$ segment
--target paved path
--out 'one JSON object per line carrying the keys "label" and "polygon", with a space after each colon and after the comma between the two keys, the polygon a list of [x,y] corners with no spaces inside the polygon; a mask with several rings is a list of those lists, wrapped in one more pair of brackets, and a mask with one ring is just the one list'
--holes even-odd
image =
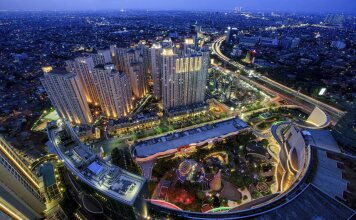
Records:
{"label": "paved path", "polygon": [[[238,190],[241,194],[242,198],[240,206],[241,205],[245,203],[250,202],[252,199],[251,194],[248,190],[246,186],[243,190],[240,188],[238,188]],[[248,198],[244,200],[243,198],[246,194],[247,197]]]}
{"label": "paved path", "polygon": [[291,170],[288,163],[288,154],[286,144],[284,143],[284,139],[282,135],[282,130],[285,126],[289,124],[289,122],[283,122],[279,124],[272,125],[271,130],[272,135],[280,146],[279,159],[281,160],[279,161],[284,171],[284,173],[282,177],[280,185],[282,191],[290,186],[293,180],[295,175],[294,174]]}
{"label": "paved path", "polygon": [[151,161],[147,161],[138,163],[142,170],[143,174],[144,177],[148,180],[150,180],[151,179],[152,171],[154,164],[155,160],[149,160]]}

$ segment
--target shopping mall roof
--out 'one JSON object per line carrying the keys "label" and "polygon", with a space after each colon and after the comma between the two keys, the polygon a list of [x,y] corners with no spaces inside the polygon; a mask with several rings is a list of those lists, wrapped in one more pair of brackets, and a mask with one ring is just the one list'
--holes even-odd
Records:
{"label": "shopping mall roof", "polygon": [[249,126],[239,118],[233,118],[220,122],[206,125],[188,130],[170,134],[156,138],[151,139],[140,142],[135,145],[134,150],[136,156],[141,158],[145,157],[169,150],[175,149],[180,147],[187,146],[194,143],[198,143],[210,139],[224,136],[225,135],[242,130]]}

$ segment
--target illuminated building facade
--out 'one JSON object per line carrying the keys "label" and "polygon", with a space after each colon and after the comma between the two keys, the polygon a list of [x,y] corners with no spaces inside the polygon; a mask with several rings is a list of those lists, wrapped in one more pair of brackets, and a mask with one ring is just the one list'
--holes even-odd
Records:
{"label": "illuminated building facade", "polygon": [[77,74],[80,78],[84,87],[85,96],[87,100],[88,103],[94,103],[92,104],[98,103],[98,100],[97,93],[94,86],[92,77],[91,73],[94,67],[94,63],[93,58],[92,56],[86,56],[84,57],[79,57],[74,60],[72,60],[66,61],[66,67],[67,71]]}
{"label": "illuminated building facade", "polygon": [[99,103],[101,107],[104,114],[109,118],[120,118],[126,116],[133,107],[132,100],[131,86],[130,84],[129,77],[125,74],[121,72],[116,71],[113,64],[108,65],[100,65],[94,68],[93,73],[93,79],[96,90],[98,94]]}
{"label": "illuminated building facade", "polygon": [[110,63],[114,62],[113,61],[111,56],[111,52],[110,49],[105,49],[107,50],[99,50],[98,49],[97,54],[100,56],[105,60],[100,62],[102,63],[103,61],[105,64]]}
{"label": "illuminated building facade", "polygon": [[43,212],[45,209],[44,200],[39,191],[39,180],[21,160],[12,149],[13,147],[8,144],[2,136],[0,136],[0,212],[2,212],[14,219],[38,219],[43,217]]}
{"label": "illuminated building facade", "polygon": [[130,78],[132,91],[135,96],[140,98],[145,96],[148,92],[148,81],[147,76],[148,76],[147,72],[148,70],[147,65],[144,58],[146,53],[146,49],[141,46],[137,46],[129,48],[116,48],[117,61],[113,61],[117,64],[118,69],[128,74]]}
{"label": "illuminated building facade", "polygon": [[184,52],[180,54],[175,53],[172,48],[164,48],[161,53],[162,59],[162,94],[163,106],[165,110],[171,109],[184,106],[189,106],[195,104],[204,102],[206,87],[206,81],[208,73],[209,57],[209,51],[201,51],[197,52],[186,47]]}
{"label": "illuminated building facade", "polygon": [[55,70],[50,67],[43,68],[44,74],[40,80],[46,91],[54,107],[58,113],[60,117],[68,120],[72,123],[77,124],[92,124],[93,120],[90,111],[85,94],[83,85],[79,75],[74,74],[64,70],[57,69]]}
{"label": "illuminated building facade", "polygon": [[256,50],[251,50],[247,52],[246,56],[243,60],[245,63],[252,64],[254,63],[256,54]]}
{"label": "illuminated building facade", "polygon": [[128,71],[130,78],[133,94],[137,97],[143,97],[147,94],[148,90],[147,83],[147,75],[144,71],[144,67],[143,63],[130,63],[128,67]]}
{"label": "illuminated building facade", "polygon": [[162,97],[162,92],[161,90],[162,86],[162,82],[161,63],[161,58],[162,48],[160,44],[158,43],[154,43],[150,49],[151,69],[151,75],[153,82],[153,93],[155,97],[155,98],[160,100]]}

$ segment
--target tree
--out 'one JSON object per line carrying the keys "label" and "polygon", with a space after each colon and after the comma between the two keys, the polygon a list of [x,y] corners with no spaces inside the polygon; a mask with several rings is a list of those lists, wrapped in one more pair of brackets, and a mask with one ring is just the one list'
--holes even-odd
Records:
{"label": "tree", "polygon": [[117,148],[114,148],[111,152],[111,160],[113,164],[120,167],[121,168],[125,169],[130,172],[137,173],[139,174],[140,172],[140,168],[139,170],[138,166],[133,160],[131,156],[130,152],[128,148],[121,149]]}
{"label": "tree", "polygon": [[259,191],[255,190],[251,193],[251,197],[254,199],[257,199],[261,197],[262,195]]}
{"label": "tree", "polygon": [[269,141],[267,139],[263,139],[263,141],[262,139],[260,143],[265,147],[267,147],[269,145]]}

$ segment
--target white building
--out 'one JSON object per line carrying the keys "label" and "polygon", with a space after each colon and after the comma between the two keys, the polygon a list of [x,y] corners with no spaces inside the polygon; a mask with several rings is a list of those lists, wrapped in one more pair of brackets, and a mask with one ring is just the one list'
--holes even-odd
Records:
{"label": "white building", "polygon": [[88,103],[98,104],[98,100],[97,93],[94,86],[91,72],[94,68],[94,61],[92,56],[85,56],[83,57],[79,57],[74,60],[70,60],[66,61],[66,67],[67,71],[74,73],[78,75],[79,75],[81,81],[84,87],[83,87],[85,94],[86,99]]}
{"label": "white building", "polygon": [[110,49],[105,49],[107,50],[98,50],[97,53],[98,55],[103,56],[105,64],[114,62],[112,60],[111,53]]}
{"label": "white building", "polygon": [[131,87],[129,77],[125,74],[121,72],[116,71],[113,64],[103,66],[97,66],[93,71],[93,76],[94,84],[98,93],[99,104],[100,104],[103,113],[109,118],[118,118],[126,116],[133,107],[132,102],[132,98]]}
{"label": "white building", "polygon": [[135,97],[139,97],[140,98],[145,96],[148,92],[148,86],[147,75],[144,71],[144,64],[139,62],[133,62],[128,65],[128,73],[130,78],[132,90]]}
{"label": "white building", "polygon": [[177,107],[187,106],[204,102],[206,87],[206,82],[208,73],[209,57],[209,52],[205,51],[201,52],[190,51],[189,53],[179,55],[174,52],[172,48],[164,48],[161,53],[162,59],[162,94],[163,106],[166,111]]}
{"label": "white building", "polygon": [[147,63],[145,63],[144,59],[145,55],[147,60],[146,49],[141,46],[135,46],[137,47],[125,48],[117,48],[116,52],[117,56],[117,68],[122,71],[128,74],[130,78],[132,90],[134,95],[139,98],[144,97],[148,92],[148,75],[147,71],[148,71]]}
{"label": "white building", "polygon": [[150,49],[151,69],[151,76],[153,83],[153,93],[156,98],[160,100],[162,97],[162,93],[161,89],[162,85],[162,81],[161,62],[161,58],[162,48],[160,44],[158,43],[154,43]]}
{"label": "white building", "polygon": [[40,186],[38,178],[31,171],[22,161],[17,155],[12,146],[9,145],[1,135],[0,137],[0,213],[2,212],[13,219],[40,219],[43,217],[43,213],[45,209],[44,200],[39,190]]}
{"label": "white building", "polygon": [[91,124],[93,121],[87,101],[87,99],[85,96],[85,91],[81,80],[79,75],[74,74],[64,70],[53,70],[51,66],[43,68],[44,74],[42,78],[40,79],[53,105],[60,117],[66,119],[72,123],[77,124]]}

